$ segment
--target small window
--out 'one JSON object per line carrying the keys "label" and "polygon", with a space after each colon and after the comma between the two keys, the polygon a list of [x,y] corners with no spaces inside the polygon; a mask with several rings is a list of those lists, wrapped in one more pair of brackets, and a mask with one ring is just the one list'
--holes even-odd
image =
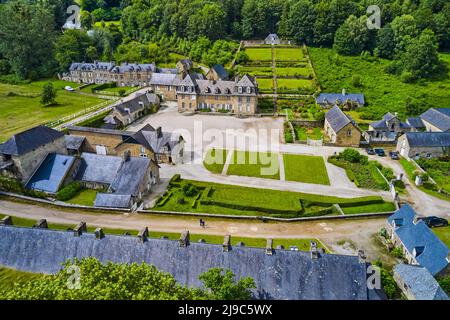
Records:
{"label": "small window", "polygon": [[350,136],[348,137],[352,136],[352,130],[347,130],[347,136]]}
{"label": "small window", "polygon": [[249,87],[246,88],[247,93],[251,93],[251,88]]}
{"label": "small window", "polygon": [[426,156],[427,158],[431,158],[432,156],[432,154],[431,153],[427,153]]}
{"label": "small window", "polygon": [[243,87],[238,87],[238,92],[241,93],[243,92]]}

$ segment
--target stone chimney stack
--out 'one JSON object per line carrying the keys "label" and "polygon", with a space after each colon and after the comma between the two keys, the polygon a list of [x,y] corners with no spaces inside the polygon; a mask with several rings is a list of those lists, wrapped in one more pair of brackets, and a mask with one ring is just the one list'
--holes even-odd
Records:
{"label": "stone chimney stack", "polygon": [[310,247],[311,259],[313,259],[314,260],[319,258],[319,254],[317,249],[317,245],[316,242],[312,241],[310,243]]}
{"label": "stone chimney stack", "polygon": [[138,238],[142,243],[146,242],[149,236],[149,234],[148,227],[144,227],[144,228],[140,230],[138,234]]}
{"label": "stone chimney stack", "polygon": [[1,219],[0,224],[1,225],[13,225],[13,222],[11,217],[9,216],[5,216],[5,217]]}
{"label": "stone chimney stack", "polygon": [[190,242],[190,238],[189,231],[184,231],[181,235],[179,242],[180,243],[180,247],[185,247],[189,246]]}
{"label": "stone chimney stack", "polygon": [[266,252],[266,255],[273,255],[273,240],[271,239],[267,239],[265,254]]}
{"label": "stone chimney stack", "polygon": [[231,235],[225,235],[223,245],[223,251],[226,252],[230,251],[231,249]]}
{"label": "stone chimney stack", "polygon": [[37,222],[36,223],[33,227],[34,228],[48,229],[47,219],[46,221],[46,219],[42,219]]}
{"label": "stone chimney stack", "polygon": [[103,239],[105,236],[105,235],[102,228],[98,228],[94,230],[95,237],[98,241],[99,240]]}
{"label": "stone chimney stack", "polygon": [[80,222],[74,230],[74,236],[78,236],[78,237],[82,235],[83,232],[87,232],[87,226],[85,222]]}

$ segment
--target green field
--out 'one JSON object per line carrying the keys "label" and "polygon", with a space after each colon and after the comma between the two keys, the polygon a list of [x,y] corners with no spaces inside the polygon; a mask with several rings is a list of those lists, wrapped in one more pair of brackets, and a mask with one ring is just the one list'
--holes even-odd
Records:
{"label": "green field", "polygon": [[97,191],[89,189],[85,189],[81,191],[76,195],[76,196],[66,202],[73,204],[88,206],[93,206],[96,197]]}
{"label": "green field", "polygon": [[303,55],[303,50],[300,48],[277,48],[276,46],[275,51],[275,57],[276,61],[301,61],[305,60],[304,53]]}
{"label": "green field", "polygon": [[262,76],[267,77],[272,77],[272,69],[270,66],[266,67],[256,67],[242,66],[238,66],[237,69],[240,74],[249,74],[253,76],[258,76],[258,77]]}
{"label": "green field", "polygon": [[276,73],[277,77],[309,77],[312,75],[312,71],[308,68],[302,68],[282,67],[276,67]]}
{"label": "green field", "polygon": [[323,158],[319,156],[296,155],[290,154],[283,154],[284,165],[285,171],[285,179],[288,181],[295,181],[299,182],[319,184],[330,185],[329,179]]}
{"label": "green field", "polygon": [[268,91],[273,92],[273,79],[270,78],[270,79],[259,78],[257,79],[258,87],[260,90],[261,91]]}
{"label": "green field", "polygon": [[271,61],[272,59],[272,55],[271,48],[245,48],[245,53],[249,56],[250,60],[255,61]]}
{"label": "green field", "polygon": [[343,212],[346,214],[356,214],[365,213],[386,212],[391,212],[396,210],[394,203],[388,203],[377,204],[361,205],[363,206],[346,207],[342,208]]}
{"label": "green field", "polygon": [[450,249],[450,226],[446,226],[448,227],[442,227],[432,228],[432,230],[439,238],[442,242],[444,242]]}
{"label": "green field", "polygon": [[[320,83],[323,92],[341,92],[342,88],[346,88],[347,92],[352,92],[356,93],[361,92],[365,95],[367,106],[361,109],[362,113],[366,114],[366,118],[378,119],[387,112],[398,112],[401,117],[405,117],[406,113],[406,102],[409,97],[416,101],[419,106],[441,107],[450,105],[450,70],[447,76],[442,78],[422,81],[419,83],[404,83],[399,80],[398,76],[388,74],[385,70],[390,61],[382,59],[374,59],[374,61],[368,61],[361,57],[357,56],[339,56],[336,60],[336,53],[333,49],[319,48],[309,48],[310,55]],[[362,87],[355,87],[351,77],[358,75],[361,79]],[[450,68],[450,52],[439,56]]]}
{"label": "green field", "polygon": [[[43,274],[32,273],[20,271],[13,269],[2,267],[0,267],[0,294],[4,290],[9,290],[14,289],[15,284],[21,282],[26,282],[34,280],[44,276]],[[4,298],[0,295],[0,300]]]}
{"label": "green field", "polygon": [[68,85],[76,88],[79,84],[56,80],[52,83],[58,91],[56,101],[58,105],[43,107],[40,102],[40,96],[43,85],[48,81],[39,81],[28,84],[14,85],[0,83],[0,142],[7,140],[12,135],[40,124],[44,124],[49,122],[77,112],[105,101],[95,97],[81,95],[73,92],[68,92],[62,88]]}
{"label": "green field", "polygon": [[204,160],[203,163],[206,169],[213,173],[221,174],[226,161],[227,154],[227,150],[223,149],[217,149],[213,148],[209,150],[208,150]]}
{"label": "green field", "polygon": [[277,82],[278,92],[281,93],[295,93],[296,91],[301,92],[310,92],[314,91],[314,85],[312,80],[305,79],[277,78]]}
{"label": "green field", "polygon": [[230,175],[246,176],[264,178],[275,179],[279,179],[279,169],[278,154],[274,154],[262,152],[256,153],[257,152],[239,151],[234,151],[231,161],[228,168],[227,174]]}
{"label": "green field", "polygon": [[[377,204],[381,205],[385,203],[380,196],[375,196],[356,198],[340,198],[336,197],[275,190],[244,187],[206,182],[183,180],[171,183],[166,194],[161,197],[153,209],[159,211],[193,212],[202,213],[236,215],[267,216],[289,218],[337,214],[333,208],[333,204],[337,203],[344,207],[350,207]],[[195,187],[196,192],[187,196],[184,189],[187,184]]]}

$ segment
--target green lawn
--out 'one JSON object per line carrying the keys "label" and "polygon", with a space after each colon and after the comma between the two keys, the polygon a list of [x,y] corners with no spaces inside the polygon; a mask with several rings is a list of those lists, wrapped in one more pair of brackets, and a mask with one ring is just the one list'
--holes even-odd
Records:
{"label": "green lawn", "polygon": [[283,154],[284,165],[285,171],[285,177],[287,181],[295,181],[299,182],[319,184],[330,185],[329,179],[323,158],[319,156],[298,155],[288,154]]}
{"label": "green lawn", "polygon": [[281,67],[276,67],[276,73],[277,77],[307,77],[311,76],[312,72],[309,68],[299,68]]}
{"label": "green lawn", "polygon": [[73,204],[88,206],[93,206],[96,197],[97,191],[89,189],[85,189],[81,191],[80,191],[76,196],[66,202]]}
{"label": "green lawn", "polygon": [[203,164],[207,170],[214,173],[221,174],[223,170],[225,163],[227,155],[227,150],[225,149],[217,149],[213,148],[209,150],[208,150],[204,160]]}
{"label": "green lawn", "polygon": [[346,214],[354,214],[367,213],[384,212],[388,212],[395,211],[395,207],[394,203],[389,202],[387,203],[376,204],[362,205],[363,206],[346,207],[342,208],[343,212]]}
{"label": "green lawn", "polygon": [[247,176],[254,177],[275,179],[279,179],[279,171],[278,154],[274,154],[262,152],[256,153],[257,152],[239,151],[234,151],[227,173],[229,175]]}
{"label": "green lawn", "polygon": [[[277,82],[278,92],[281,93],[293,93],[298,92],[302,93],[307,92],[313,92],[315,88],[312,80],[304,79],[281,78],[277,78]],[[258,78],[258,82],[259,84],[259,80]]]}
{"label": "green lawn", "polygon": [[[272,68],[269,66],[267,67],[239,66],[237,68],[239,74],[249,74],[253,76],[261,76],[272,77]],[[259,80],[258,78],[258,82],[259,84]]]}
{"label": "green lawn", "polygon": [[43,85],[48,81],[37,81],[29,84],[13,85],[0,83],[0,142],[7,140],[12,135],[40,124],[44,124],[49,122],[77,112],[105,101],[95,97],[81,95],[74,92],[69,92],[62,89],[67,85],[77,88],[78,84],[58,80],[53,81],[54,87],[58,90],[56,99],[57,105],[45,107],[40,104],[40,96]]}
{"label": "green lawn", "polygon": [[249,56],[250,60],[257,61],[271,61],[272,59],[272,55],[271,48],[245,48],[245,53]]}
{"label": "green lawn", "polygon": [[[2,267],[0,265],[0,294],[4,290],[9,290],[13,289],[15,284],[20,282],[24,282],[31,281],[44,276],[43,274],[32,273],[20,271],[13,269]],[[4,297],[0,296],[0,301]]]}
{"label": "green lawn", "polygon": [[446,226],[448,227],[442,227],[432,228],[433,232],[437,235],[442,242],[444,242],[450,249],[450,226]]}
{"label": "green lawn", "polygon": [[303,54],[303,50],[300,48],[275,48],[275,57],[276,61],[296,61],[305,60],[305,58]]}
{"label": "green lawn", "polygon": [[[362,113],[371,118],[378,119],[387,112],[398,112],[400,117],[405,117],[406,113],[406,103],[408,98],[413,98],[419,106],[441,107],[450,105],[450,68],[447,76],[418,83],[402,83],[397,76],[389,74],[384,70],[390,61],[382,59],[376,59],[373,61],[368,61],[358,56],[339,56],[336,61],[336,53],[334,50],[325,48],[309,48],[310,55],[320,83],[323,92],[341,92],[342,88],[346,88],[347,92],[352,92],[357,93],[361,92],[365,95],[367,106],[361,109]],[[352,80],[353,75],[359,75],[362,83],[362,87],[355,87]],[[439,57],[450,67],[450,53],[442,53]]]}
{"label": "green lawn", "polygon": [[263,78],[259,78],[257,79],[258,87],[259,89],[263,91],[268,91],[272,92],[274,90],[273,79]]}

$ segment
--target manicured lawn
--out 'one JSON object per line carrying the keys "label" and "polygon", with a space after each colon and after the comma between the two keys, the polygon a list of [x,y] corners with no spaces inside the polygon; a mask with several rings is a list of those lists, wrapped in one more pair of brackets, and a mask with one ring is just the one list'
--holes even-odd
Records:
{"label": "manicured lawn", "polygon": [[285,171],[285,176],[286,180],[291,181],[329,185],[330,184],[327,172],[323,158],[319,156],[298,155],[288,154],[283,154],[284,165]]}
{"label": "manicured lawn", "polygon": [[[314,86],[312,80],[304,79],[281,78],[280,78],[277,77],[277,82],[278,92],[280,93],[301,92],[311,92],[314,90]],[[259,83],[259,78],[258,81]]]}
{"label": "manicured lawn", "polygon": [[259,89],[264,91],[268,91],[272,92],[274,90],[273,87],[273,79],[262,78],[258,78],[257,80],[258,86]]}
{"label": "manicured lawn", "polygon": [[[415,100],[418,105],[434,107],[450,106],[450,69],[449,67],[448,76],[430,80],[426,80],[420,83],[404,83],[400,81],[398,76],[389,74],[384,70],[390,61],[382,59],[376,59],[373,61],[368,61],[358,56],[339,56],[337,61],[335,50],[324,48],[309,48],[310,55],[320,83],[324,92],[341,92],[342,88],[346,88],[347,92],[352,92],[357,93],[361,92],[365,95],[367,106],[361,109],[362,114],[366,114],[369,118],[378,119],[387,112],[398,112],[400,117],[405,117],[406,113],[406,103],[409,97]],[[362,87],[355,87],[352,80],[353,75],[359,75],[362,83]],[[450,67],[450,53],[441,53],[440,58]]]}
{"label": "manicured lawn", "polygon": [[48,81],[39,81],[28,84],[12,85],[0,83],[0,142],[7,140],[12,135],[40,124],[44,124],[49,122],[77,112],[105,101],[95,97],[81,95],[74,92],[69,92],[63,89],[67,85],[71,86],[75,88],[79,84],[56,80],[53,83],[54,87],[58,90],[56,99],[57,105],[44,107],[40,102],[40,96],[43,85]]}
{"label": "manicured lawn", "polygon": [[388,212],[395,211],[395,207],[394,203],[388,202],[389,203],[373,204],[350,207],[343,207],[342,209],[345,214],[356,214],[365,213],[384,212]]}
{"label": "manicured lawn", "polygon": [[278,154],[274,154],[261,152],[260,153],[244,151],[234,151],[227,173],[229,175],[247,176],[254,177],[266,178],[275,179],[279,179],[279,171]]}
{"label": "manicured lawn", "polygon": [[88,206],[93,206],[96,197],[97,191],[89,189],[84,189],[76,195],[76,196],[66,202],[73,204]]}
{"label": "manicured lawn", "polygon": [[[4,290],[9,290],[14,289],[15,284],[21,282],[25,282],[34,280],[46,276],[42,274],[31,273],[3,267],[0,267],[0,293]],[[4,298],[0,295],[0,300]]]}
{"label": "manicured lawn", "polygon": [[248,56],[249,56],[250,60],[257,61],[271,61],[272,57],[271,48],[246,48],[245,51]]}
{"label": "manicured lawn", "polygon": [[275,57],[277,61],[296,61],[303,60],[305,59],[301,48],[275,48]]}
{"label": "manicured lawn", "polygon": [[308,68],[294,68],[280,67],[276,67],[276,73],[277,77],[309,77],[312,73],[310,69]]}
{"label": "manicured lawn", "polygon": [[203,163],[206,169],[214,173],[221,174],[223,170],[225,163],[227,155],[227,150],[223,149],[217,149],[213,148],[213,149],[208,150],[204,160]]}
{"label": "manicured lawn", "polygon": [[[261,76],[272,77],[272,68],[270,67],[256,67],[242,66],[238,66],[237,69],[240,74],[244,74],[247,73],[254,76]],[[259,80],[258,78],[258,82],[259,84]]]}
{"label": "manicured lawn", "polygon": [[450,249],[450,226],[446,226],[448,227],[442,227],[432,228],[433,232],[437,235],[442,242],[444,242]]}

